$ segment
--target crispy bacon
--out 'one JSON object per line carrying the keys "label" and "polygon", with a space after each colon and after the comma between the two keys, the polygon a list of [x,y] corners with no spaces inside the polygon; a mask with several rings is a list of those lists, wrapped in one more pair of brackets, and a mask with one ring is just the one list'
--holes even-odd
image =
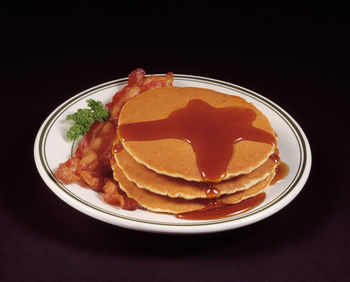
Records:
{"label": "crispy bacon", "polygon": [[65,162],[60,164],[55,173],[56,178],[64,184],[79,183],[87,186],[96,191],[104,193],[104,199],[107,203],[118,204],[124,209],[135,210],[138,206],[136,201],[127,197],[125,193],[121,191],[118,184],[113,178],[110,162],[113,161],[112,154],[112,147],[114,139],[116,136],[116,131],[119,114],[124,104],[132,98],[143,92],[151,89],[160,87],[171,86],[173,81],[173,73],[168,73],[163,76],[157,76],[153,75],[146,77],[146,73],[143,69],[139,68],[130,73],[128,80],[128,84],[113,96],[112,101],[105,106],[111,112],[108,121],[104,123],[96,122],[91,126],[89,131],[83,139],[74,154],[74,156]]}
{"label": "crispy bacon", "polygon": [[122,190],[120,190],[118,183],[113,179],[110,178],[105,180],[105,184],[103,187],[104,195],[103,197],[105,202],[106,202],[113,205],[118,205],[122,207],[123,209],[132,210],[136,210],[139,206],[137,202],[133,199],[128,197]]}
{"label": "crispy bacon", "polygon": [[110,110],[110,115],[109,119],[117,123],[117,120],[122,107],[127,101],[141,93],[148,90],[155,88],[167,86],[171,86],[173,81],[173,73],[168,73],[164,76],[154,76],[145,77],[145,71],[139,68],[130,73],[128,83],[124,88],[113,97],[112,102],[106,105],[106,108]]}
{"label": "crispy bacon", "polygon": [[77,158],[73,157],[64,163],[61,163],[55,173],[56,178],[60,180],[63,184],[69,184],[75,182],[79,182],[80,178],[76,173],[78,164],[80,160]]}

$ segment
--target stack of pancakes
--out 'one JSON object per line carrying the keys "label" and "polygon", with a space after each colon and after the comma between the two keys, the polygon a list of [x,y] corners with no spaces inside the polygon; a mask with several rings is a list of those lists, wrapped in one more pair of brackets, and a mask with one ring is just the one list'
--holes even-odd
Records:
{"label": "stack of pancakes", "polygon": [[135,199],[141,207],[152,211],[179,214],[204,209],[213,200],[222,204],[236,204],[243,200],[261,193],[268,187],[275,174],[276,168],[278,163],[275,157],[278,151],[275,143],[267,143],[245,140],[233,143],[234,149],[223,175],[215,184],[215,193],[208,193],[208,183],[199,169],[196,159],[196,155],[190,143],[176,138],[170,138],[157,140],[137,141],[124,139],[119,129],[125,125],[166,119],[172,113],[186,107],[191,100],[201,100],[215,108],[237,107],[252,109],[256,115],[252,125],[270,134],[276,139],[276,135],[266,117],[252,104],[239,97],[220,93],[208,89],[188,87],[163,87],[146,91],[127,102],[123,107],[118,120],[118,136],[114,142],[113,150],[114,158],[112,165],[115,180],[119,183],[120,188],[131,198]]}

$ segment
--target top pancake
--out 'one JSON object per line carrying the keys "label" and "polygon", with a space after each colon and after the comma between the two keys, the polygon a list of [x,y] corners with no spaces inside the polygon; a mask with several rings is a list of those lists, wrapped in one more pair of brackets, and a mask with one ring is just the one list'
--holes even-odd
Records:
{"label": "top pancake", "polygon": [[[252,124],[255,127],[276,136],[266,117],[250,103],[239,97],[220,93],[212,90],[200,88],[186,87],[164,87],[150,90],[139,95],[127,102],[124,106],[119,116],[118,125],[166,119],[169,115],[175,111],[186,107],[189,102],[194,99],[199,99],[216,108],[236,107],[243,108],[248,108],[252,110],[256,113],[256,117]],[[148,141],[127,141],[121,140],[124,147],[135,160],[158,173],[193,181],[203,181],[202,176],[197,166],[196,157],[191,145],[185,141],[178,139],[171,139],[167,139]],[[265,143],[244,140],[233,144],[234,152],[227,166],[226,173],[223,179],[226,179],[243,174],[249,173],[264,163],[267,159],[274,151],[274,145]]]}

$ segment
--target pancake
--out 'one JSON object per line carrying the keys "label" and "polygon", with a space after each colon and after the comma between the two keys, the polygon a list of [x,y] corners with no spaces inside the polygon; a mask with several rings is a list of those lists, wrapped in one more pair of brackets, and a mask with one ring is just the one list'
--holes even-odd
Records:
{"label": "pancake", "polygon": [[240,202],[248,198],[252,197],[261,193],[269,186],[275,175],[275,171],[273,173],[263,180],[254,185],[248,189],[243,191],[241,191],[222,197],[221,202],[225,204],[235,204]]}
{"label": "pancake", "polygon": [[[127,178],[116,162],[112,163],[113,174],[114,178],[118,181],[120,188],[126,193],[128,197],[132,198],[137,201],[139,205],[148,210],[167,213],[178,214],[198,210],[206,207],[206,206],[210,200],[206,199],[200,199],[188,200],[180,198],[173,198],[156,194],[144,189],[140,189],[137,185],[127,179]],[[216,200],[218,201],[222,201],[226,204],[238,203],[240,201],[256,195],[264,191],[264,190],[269,184],[274,175],[270,175],[270,176],[256,184],[249,189],[226,196],[222,196]]]}
{"label": "pancake", "polygon": [[[208,186],[206,183],[191,181],[187,181],[181,178],[175,178],[160,174],[135,161],[129,153],[125,150],[114,151],[114,157],[119,167],[128,180],[135,183],[140,188],[142,188],[154,193],[175,198],[178,197],[187,199],[202,198],[208,198],[207,192]],[[215,187],[220,193],[220,195],[230,194],[247,189],[271,175],[276,170],[277,163],[269,158],[263,164],[248,174],[241,175],[221,182],[216,184]]]}
{"label": "pancake", "polygon": [[[128,101],[124,106],[120,114],[118,122],[119,129],[122,125],[166,119],[170,114],[177,110],[185,108],[191,100],[197,99],[205,102],[212,107],[219,108],[235,107],[254,110],[256,116],[252,124],[254,127],[270,134],[275,137],[276,136],[267,119],[253,104],[247,102],[242,98],[235,96],[223,94],[212,90],[192,87],[164,87],[147,91]],[[118,135],[122,142],[125,149],[132,157],[136,161],[157,173],[173,177],[182,178],[189,181],[195,181],[199,182],[203,181],[203,176],[197,165],[196,155],[191,144],[183,140],[172,138],[158,140],[144,141],[124,141],[118,130]],[[233,153],[229,160],[223,180],[243,174],[248,174],[266,162],[270,155],[274,153],[275,145],[271,144],[247,140],[243,140],[232,145],[233,147]]]}

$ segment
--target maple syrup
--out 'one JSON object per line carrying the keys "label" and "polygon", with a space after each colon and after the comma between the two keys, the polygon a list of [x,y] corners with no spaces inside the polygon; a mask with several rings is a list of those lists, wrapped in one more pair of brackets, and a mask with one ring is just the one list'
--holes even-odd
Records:
{"label": "maple syrup", "polygon": [[211,201],[202,209],[190,212],[188,212],[176,215],[179,219],[194,220],[209,220],[223,218],[239,214],[245,212],[254,208],[262,203],[266,199],[266,195],[263,191],[262,193],[244,200],[243,200],[236,204],[232,204],[226,205],[214,200],[215,201]]}
{"label": "maple syrup", "polygon": [[113,145],[112,151],[114,152],[112,153],[117,153],[122,151],[124,148],[121,142],[115,142]]}
{"label": "maple syrup", "polygon": [[281,159],[280,159],[278,150],[277,147],[275,153],[270,156],[269,158],[274,161],[277,165],[276,169],[276,173],[274,177],[270,183],[270,185],[272,185],[278,182],[283,179],[287,176],[289,172],[289,168],[287,164],[285,162],[281,162]]}
{"label": "maple syrup", "polygon": [[288,175],[289,171],[289,167],[286,163],[282,162],[280,162],[277,167],[276,169],[276,173],[270,184],[271,185],[272,185],[280,181],[286,177]]}
{"label": "maple syrup", "polygon": [[214,185],[217,183],[205,183],[207,184],[206,191],[207,198],[218,198],[220,195],[221,194],[219,188],[216,186]]}

